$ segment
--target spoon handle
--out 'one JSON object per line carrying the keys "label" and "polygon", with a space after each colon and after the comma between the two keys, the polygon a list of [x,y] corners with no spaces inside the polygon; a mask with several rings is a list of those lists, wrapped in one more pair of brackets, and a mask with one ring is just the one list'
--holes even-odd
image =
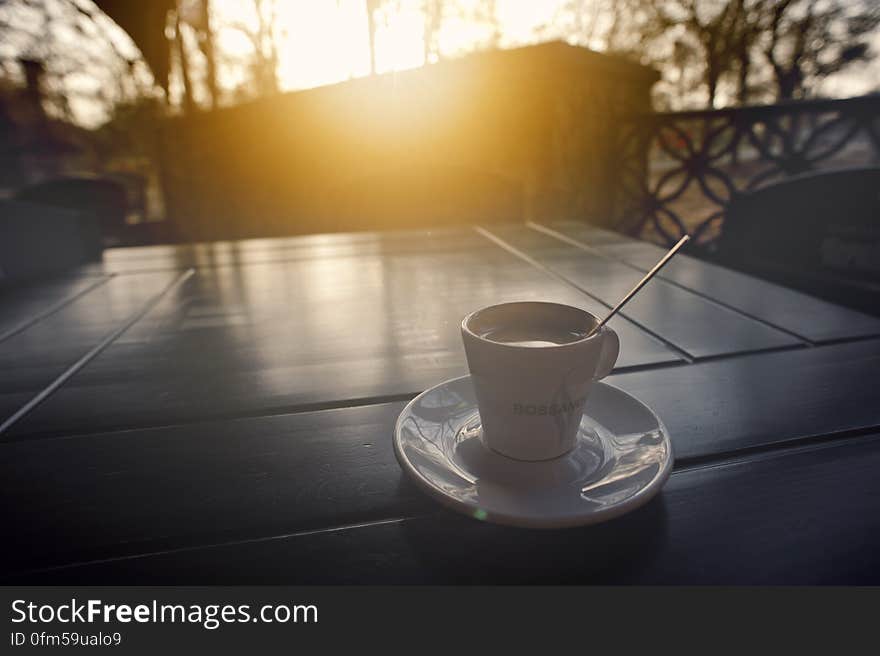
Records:
{"label": "spoon handle", "polygon": [[686,234],[662,258],[623,298],[589,333],[588,337],[593,335],[627,303],[680,249],[689,241],[690,237]]}

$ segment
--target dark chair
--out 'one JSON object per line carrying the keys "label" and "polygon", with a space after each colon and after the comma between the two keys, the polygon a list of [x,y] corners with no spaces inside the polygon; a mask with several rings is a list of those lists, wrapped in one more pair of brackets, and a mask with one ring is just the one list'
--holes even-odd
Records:
{"label": "dark chair", "polygon": [[729,206],[718,245],[717,258],[720,263],[829,300],[880,315],[880,168],[863,168],[800,175],[735,198]]}
{"label": "dark chair", "polygon": [[[84,177],[66,177],[47,181],[22,189],[16,195],[17,200],[64,208],[83,213],[91,213],[95,218],[103,239],[112,243],[117,243],[125,229],[125,223],[128,206],[127,192],[123,185],[115,181],[102,178]],[[100,249],[91,255],[100,257]]]}
{"label": "dark chair", "polygon": [[28,279],[53,274],[82,264],[93,258],[94,249],[100,249],[98,229],[93,216],[59,208],[15,201],[1,200],[0,205],[0,284]]}

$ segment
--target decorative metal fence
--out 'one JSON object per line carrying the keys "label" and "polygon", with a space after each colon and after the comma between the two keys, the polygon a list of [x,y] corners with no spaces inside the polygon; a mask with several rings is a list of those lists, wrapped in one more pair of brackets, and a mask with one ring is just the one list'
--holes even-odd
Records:
{"label": "decorative metal fence", "polygon": [[704,250],[710,250],[723,225],[726,206],[737,195],[793,175],[816,170],[868,165],[880,163],[880,95],[841,100],[823,100],[719,110],[660,113],[627,117],[619,131],[620,144],[616,152],[615,227],[623,232],[670,245],[687,232]]}

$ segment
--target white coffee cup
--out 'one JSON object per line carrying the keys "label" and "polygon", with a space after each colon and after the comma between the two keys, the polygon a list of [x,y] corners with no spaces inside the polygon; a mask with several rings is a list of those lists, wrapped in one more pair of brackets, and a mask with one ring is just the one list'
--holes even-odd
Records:
{"label": "white coffee cup", "polygon": [[619,353],[619,339],[614,330],[604,326],[591,337],[586,336],[600,322],[595,316],[578,308],[556,303],[526,301],[500,304],[480,309],[464,318],[461,327],[465,350],[481,418],[483,443],[489,448],[507,457],[528,461],[548,460],[566,454],[574,447],[586,400],[593,382],[611,373]]}

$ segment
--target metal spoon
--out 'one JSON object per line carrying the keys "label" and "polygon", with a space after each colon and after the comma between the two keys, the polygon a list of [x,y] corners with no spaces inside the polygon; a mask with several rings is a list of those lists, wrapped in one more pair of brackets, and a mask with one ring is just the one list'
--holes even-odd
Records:
{"label": "metal spoon", "polygon": [[683,246],[691,238],[686,234],[662,258],[623,298],[590,332],[587,337],[592,336],[634,296]]}

